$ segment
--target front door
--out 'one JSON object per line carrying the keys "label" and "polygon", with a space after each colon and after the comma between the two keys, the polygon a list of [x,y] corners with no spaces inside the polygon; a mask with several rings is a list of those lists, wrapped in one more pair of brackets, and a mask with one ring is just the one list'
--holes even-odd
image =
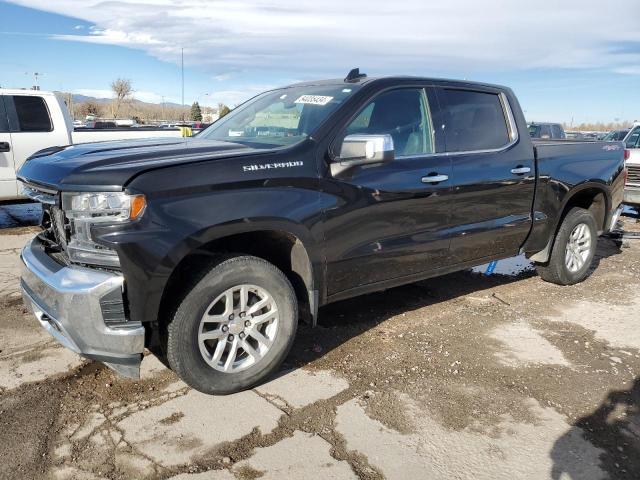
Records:
{"label": "front door", "polygon": [[451,88],[438,89],[444,123],[446,150],[452,161],[452,186],[454,197],[451,220],[453,228],[451,247],[452,264],[464,263],[474,260],[481,261],[487,257],[515,255],[527,237],[532,221],[531,216],[535,187],[535,164],[531,142],[518,140],[517,128],[507,96],[493,89],[481,90],[470,90]]}
{"label": "front door", "polygon": [[[387,163],[353,168],[338,178],[326,178],[325,189],[336,198],[335,206],[325,212],[325,231],[328,295],[333,295],[356,288],[439,268],[446,264],[450,240],[445,233],[449,226],[451,205],[450,190],[451,160],[445,156],[434,155],[436,139],[434,127],[435,95],[422,88],[399,88],[381,93],[368,101],[343,131],[342,137],[349,134],[390,134],[394,140],[395,159]],[[429,181],[429,177],[439,176],[440,181]]]}
{"label": "front door", "polygon": [[17,193],[16,180],[16,176],[12,143],[12,139],[2,95],[0,98],[0,199],[15,198]]}

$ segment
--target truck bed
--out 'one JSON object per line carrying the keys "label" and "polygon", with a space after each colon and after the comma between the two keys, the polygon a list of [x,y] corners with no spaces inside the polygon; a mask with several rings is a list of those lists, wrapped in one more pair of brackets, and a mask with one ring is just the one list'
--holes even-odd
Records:
{"label": "truck bed", "polygon": [[545,170],[562,168],[562,164],[574,170],[578,177],[583,179],[602,179],[602,172],[609,168],[612,161],[616,161],[624,147],[623,142],[606,141],[562,140],[544,140],[532,139],[536,159],[540,175],[544,174]]}

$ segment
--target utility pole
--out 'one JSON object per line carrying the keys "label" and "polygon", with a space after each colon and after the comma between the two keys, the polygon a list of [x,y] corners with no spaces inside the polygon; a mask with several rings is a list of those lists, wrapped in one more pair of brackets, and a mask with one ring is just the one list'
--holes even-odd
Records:
{"label": "utility pole", "polygon": [[[38,72],[33,72],[32,74],[34,78],[34,84],[33,89],[36,90],[40,90],[39,84],[37,79],[45,74]],[[29,72],[25,72],[25,75],[29,75],[31,73]]]}
{"label": "utility pole", "polygon": [[181,62],[182,92],[181,101],[182,101],[181,105],[182,113],[182,118],[183,122],[185,120],[184,103],[184,48],[181,48]]}

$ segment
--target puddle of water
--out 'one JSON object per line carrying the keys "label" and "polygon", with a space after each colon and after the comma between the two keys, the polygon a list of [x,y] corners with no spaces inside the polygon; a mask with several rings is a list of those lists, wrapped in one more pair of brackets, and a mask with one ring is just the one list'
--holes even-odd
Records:
{"label": "puddle of water", "polygon": [[41,213],[42,212],[40,203],[23,203],[21,204],[12,204],[0,205],[0,229],[5,228],[12,228],[26,226],[39,225]]}
{"label": "puddle of water", "polygon": [[[506,259],[497,261],[494,269],[493,270],[493,274],[516,276],[534,269],[534,264],[523,255],[519,255]],[[473,272],[486,274],[490,264],[486,263],[472,268]]]}
{"label": "puddle of water", "polygon": [[625,216],[633,217],[638,218],[639,215],[640,217],[640,207],[636,207],[628,205],[623,205],[623,208],[622,215]]}

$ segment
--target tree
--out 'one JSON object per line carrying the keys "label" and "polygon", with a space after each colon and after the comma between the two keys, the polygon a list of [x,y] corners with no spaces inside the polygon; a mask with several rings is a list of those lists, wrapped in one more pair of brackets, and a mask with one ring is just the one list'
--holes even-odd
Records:
{"label": "tree", "polygon": [[192,104],[192,106],[190,112],[190,118],[192,121],[196,121],[198,122],[202,121],[202,112],[198,102],[197,101]]}
{"label": "tree", "polygon": [[229,113],[230,113],[231,109],[227,106],[224,104],[219,104],[218,112],[219,116],[220,119]]}
{"label": "tree", "polygon": [[81,105],[80,110],[84,117],[85,116],[100,116],[101,107],[95,102],[89,101],[87,101]]}
{"label": "tree", "polygon": [[119,78],[111,82],[111,88],[114,95],[114,99],[111,105],[111,110],[113,118],[117,118],[122,105],[130,101],[132,98],[133,91],[131,81],[127,79]]}

